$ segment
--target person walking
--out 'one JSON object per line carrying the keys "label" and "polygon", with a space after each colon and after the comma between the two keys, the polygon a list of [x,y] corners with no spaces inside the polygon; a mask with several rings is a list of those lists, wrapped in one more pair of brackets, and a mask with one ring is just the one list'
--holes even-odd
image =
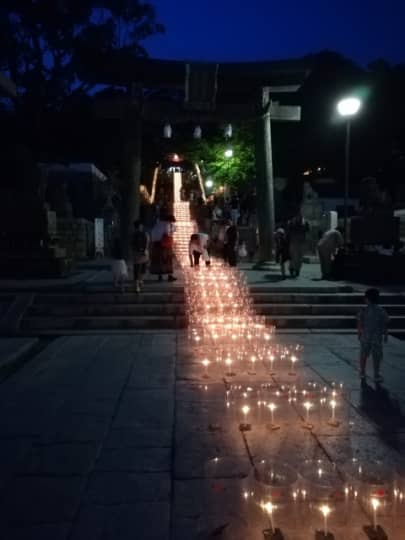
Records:
{"label": "person walking", "polygon": [[358,315],[358,335],[360,343],[360,376],[363,381],[366,376],[366,363],[369,356],[371,355],[373,359],[374,377],[375,382],[379,383],[383,381],[380,372],[380,368],[383,357],[383,340],[386,344],[388,337],[388,332],[389,318],[385,310],[379,304],[379,289],[371,288],[365,291],[365,298],[366,306],[361,309]]}
{"label": "person walking", "polygon": [[111,271],[112,269],[114,287],[120,288],[123,293],[125,289],[124,283],[128,278],[128,270],[126,262],[123,256],[123,252],[121,242],[119,238],[115,238],[113,245],[112,254],[114,260],[113,261]]}
{"label": "person walking", "polygon": [[332,270],[333,262],[338,251],[342,247],[344,243],[343,237],[339,229],[333,228],[324,233],[317,246],[318,250],[322,279],[327,280],[332,277]]}
{"label": "person walking", "polygon": [[133,269],[133,273],[135,285],[135,291],[139,293],[143,284],[144,277],[149,259],[149,235],[144,231],[143,224],[138,220],[134,222],[134,232],[132,240]]}
{"label": "person walking", "polygon": [[196,266],[194,267],[199,267],[199,262],[201,255],[207,267],[210,265],[210,259],[208,251],[208,246],[209,236],[204,233],[195,233],[191,235],[189,243],[189,255],[190,263],[191,267]]}
{"label": "person walking", "polygon": [[288,240],[286,232],[284,228],[278,228],[274,234],[275,242],[275,256],[276,262],[280,263],[280,268],[282,279],[286,279],[285,263],[289,260],[290,257]]}
{"label": "person walking", "polygon": [[234,225],[237,226],[240,215],[240,205],[238,196],[236,193],[231,197],[230,204],[230,208],[231,218]]}
{"label": "person walking", "polygon": [[176,281],[177,278],[173,275],[173,239],[175,218],[172,216],[167,216],[157,221],[151,232],[151,240],[152,244],[151,251],[150,274],[158,275],[158,280],[161,281],[163,275],[168,274],[168,281]]}
{"label": "person walking", "polygon": [[303,217],[301,213],[300,213],[288,222],[287,233],[289,246],[290,276],[295,278],[299,276],[301,269],[305,247],[306,235],[309,230],[309,225]]}

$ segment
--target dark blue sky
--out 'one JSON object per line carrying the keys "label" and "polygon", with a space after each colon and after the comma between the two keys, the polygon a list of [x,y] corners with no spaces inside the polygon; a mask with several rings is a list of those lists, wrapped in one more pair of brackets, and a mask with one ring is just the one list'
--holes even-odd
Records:
{"label": "dark blue sky", "polygon": [[363,64],[375,59],[383,57],[394,63],[405,63],[405,0],[193,0],[149,0],[155,5],[159,19],[166,27],[166,35],[150,38],[145,44],[152,57],[175,59],[216,60],[220,61],[278,59],[294,57],[325,49],[335,50]]}

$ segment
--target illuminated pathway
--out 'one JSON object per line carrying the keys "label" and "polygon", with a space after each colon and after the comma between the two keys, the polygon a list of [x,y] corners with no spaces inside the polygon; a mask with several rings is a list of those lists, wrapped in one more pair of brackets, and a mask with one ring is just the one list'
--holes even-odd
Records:
{"label": "illuminated pathway", "polygon": [[314,538],[315,530],[332,531],[335,539],[360,539],[362,526],[377,520],[389,533],[401,526],[398,508],[402,505],[404,484],[394,489],[392,470],[371,462],[362,436],[371,428],[350,404],[352,381],[348,380],[345,370],[329,368],[329,378],[321,375],[322,361],[331,364],[331,358],[315,359],[315,349],[305,350],[285,336],[276,342],[274,328],[267,326],[264,318],[255,314],[245,277],[241,272],[214,259],[211,267],[189,268],[188,241],[195,227],[190,218],[188,203],[175,203],[176,229],[175,238],[176,254],[184,273],[188,330],[187,340],[180,343],[180,360],[177,371],[177,396],[173,539],[200,538],[226,530],[227,538],[246,540],[263,538],[263,529],[280,528],[288,540],[308,540]]}

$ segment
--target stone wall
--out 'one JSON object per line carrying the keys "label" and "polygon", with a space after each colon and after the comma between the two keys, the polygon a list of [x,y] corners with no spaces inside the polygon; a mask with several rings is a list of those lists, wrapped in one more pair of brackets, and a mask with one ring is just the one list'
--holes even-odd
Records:
{"label": "stone wall", "polygon": [[58,242],[60,246],[66,249],[67,256],[75,260],[86,259],[94,255],[94,223],[82,218],[76,219],[61,218],[57,220],[57,230]]}

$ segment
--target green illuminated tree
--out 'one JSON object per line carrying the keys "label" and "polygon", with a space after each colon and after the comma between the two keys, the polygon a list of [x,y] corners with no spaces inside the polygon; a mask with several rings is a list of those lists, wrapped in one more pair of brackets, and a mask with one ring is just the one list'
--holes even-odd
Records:
{"label": "green illuminated tree", "polygon": [[[213,179],[215,187],[226,184],[233,188],[240,188],[251,179],[255,172],[254,137],[253,128],[247,125],[234,130],[233,138],[226,140],[219,135],[203,138],[199,140],[195,140],[191,142],[185,152],[186,157],[195,163],[199,163],[205,176],[209,176]],[[225,152],[232,149],[232,157],[227,157]]]}

